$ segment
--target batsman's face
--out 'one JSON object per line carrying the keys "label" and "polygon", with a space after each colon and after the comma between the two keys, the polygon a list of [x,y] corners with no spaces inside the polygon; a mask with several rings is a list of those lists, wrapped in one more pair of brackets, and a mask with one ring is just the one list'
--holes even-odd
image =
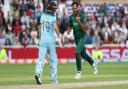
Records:
{"label": "batsman's face", "polygon": [[56,9],[53,9],[54,14],[56,11]]}
{"label": "batsman's face", "polygon": [[75,3],[72,7],[73,13],[76,15],[78,12],[78,7]]}
{"label": "batsman's face", "polygon": [[53,15],[56,11],[56,8],[55,7],[52,11]]}

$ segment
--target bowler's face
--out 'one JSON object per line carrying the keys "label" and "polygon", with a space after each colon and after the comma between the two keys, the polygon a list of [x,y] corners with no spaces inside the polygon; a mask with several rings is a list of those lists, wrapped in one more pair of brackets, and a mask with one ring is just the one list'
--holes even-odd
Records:
{"label": "bowler's face", "polygon": [[76,4],[75,3],[72,7],[73,13],[76,14],[78,13],[78,8]]}

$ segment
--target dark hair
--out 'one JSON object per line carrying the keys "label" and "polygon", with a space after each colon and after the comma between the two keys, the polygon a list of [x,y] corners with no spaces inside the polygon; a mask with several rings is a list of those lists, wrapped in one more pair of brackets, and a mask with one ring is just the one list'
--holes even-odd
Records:
{"label": "dark hair", "polygon": [[79,3],[77,2],[73,2],[71,6],[73,6],[75,3],[78,7]]}
{"label": "dark hair", "polygon": [[55,8],[49,7],[47,7],[47,10],[53,11],[54,9]]}

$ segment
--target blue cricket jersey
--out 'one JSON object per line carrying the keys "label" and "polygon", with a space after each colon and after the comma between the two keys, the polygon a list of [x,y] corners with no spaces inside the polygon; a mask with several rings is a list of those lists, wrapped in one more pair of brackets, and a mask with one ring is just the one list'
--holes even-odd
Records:
{"label": "blue cricket jersey", "polygon": [[51,12],[47,12],[43,14],[42,15],[40,20],[41,26],[41,36],[40,41],[43,41],[41,40],[46,41],[55,40],[54,33],[54,28],[53,23],[57,22],[56,21],[56,16],[50,13]]}

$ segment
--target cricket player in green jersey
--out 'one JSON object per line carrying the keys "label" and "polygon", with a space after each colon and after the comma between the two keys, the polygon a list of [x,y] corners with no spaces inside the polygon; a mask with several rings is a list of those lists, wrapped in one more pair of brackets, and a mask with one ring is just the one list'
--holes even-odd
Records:
{"label": "cricket player in green jersey", "polygon": [[95,75],[98,71],[97,70],[96,62],[95,64],[94,60],[86,53],[86,51],[84,47],[86,42],[86,31],[88,26],[86,24],[86,20],[83,13],[79,12],[79,8],[78,10],[79,4],[77,2],[73,2],[72,5],[73,14],[69,17],[69,24],[70,28],[74,29],[73,30],[74,38],[75,38],[76,48],[76,55],[75,53],[76,58],[76,62],[77,72],[75,76],[75,79],[79,80],[81,77],[81,57],[85,59],[90,64],[94,70]]}

